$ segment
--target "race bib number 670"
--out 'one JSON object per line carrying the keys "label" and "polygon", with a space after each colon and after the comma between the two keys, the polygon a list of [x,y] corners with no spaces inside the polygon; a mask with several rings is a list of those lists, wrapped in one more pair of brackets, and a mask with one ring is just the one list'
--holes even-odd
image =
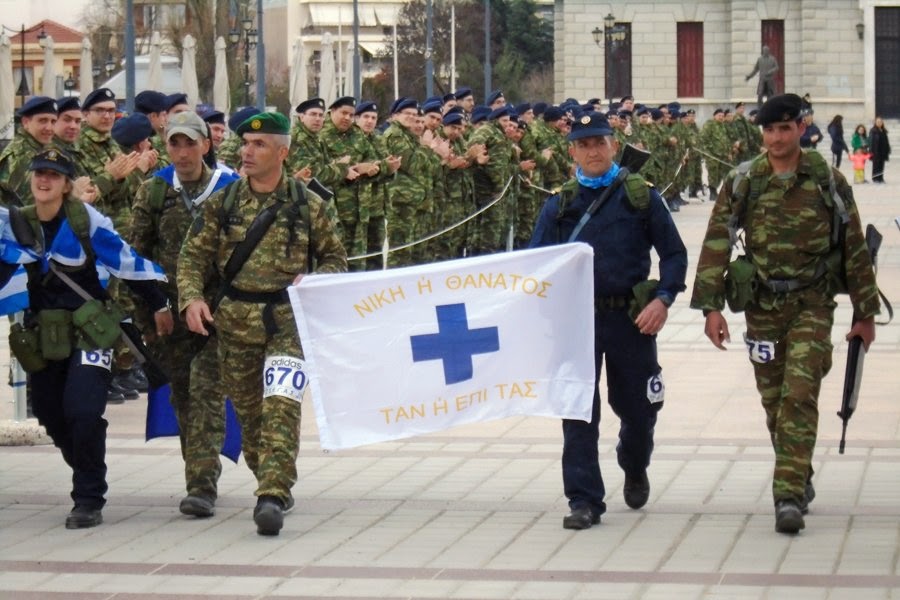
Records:
{"label": "race bib number 670", "polygon": [[304,391],[308,384],[308,374],[303,360],[287,356],[272,356],[265,359],[263,374],[263,397],[276,396],[283,396],[301,402]]}

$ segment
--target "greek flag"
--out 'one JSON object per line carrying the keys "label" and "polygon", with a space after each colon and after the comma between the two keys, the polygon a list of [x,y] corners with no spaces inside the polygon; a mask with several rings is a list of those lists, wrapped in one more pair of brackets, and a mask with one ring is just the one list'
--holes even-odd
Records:
{"label": "greek flag", "polygon": [[6,285],[0,288],[0,315],[6,315],[11,314],[25,310],[29,306],[29,301],[27,289],[27,275],[25,270],[20,264]]}

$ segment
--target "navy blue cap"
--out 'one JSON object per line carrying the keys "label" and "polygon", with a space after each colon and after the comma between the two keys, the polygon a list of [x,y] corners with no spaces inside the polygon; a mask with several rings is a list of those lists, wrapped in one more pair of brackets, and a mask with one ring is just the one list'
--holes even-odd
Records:
{"label": "navy blue cap", "polygon": [[448,125],[461,124],[466,120],[463,114],[457,112],[447,113],[442,120],[442,125]]}
{"label": "navy blue cap", "polygon": [[403,96],[396,98],[391,104],[389,108],[389,114],[394,114],[396,111],[396,107],[400,102],[408,99],[407,97]]}
{"label": "navy blue cap", "polygon": [[367,112],[373,112],[377,113],[378,109],[376,103],[373,101],[361,101],[357,106],[355,111],[355,115],[360,115]]}
{"label": "navy blue cap", "polygon": [[109,88],[98,88],[90,93],[82,102],[82,110],[87,111],[94,105],[101,102],[111,101],[115,101],[116,98],[114,93]]}
{"label": "navy blue cap", "polygon": [[669,111],[669,116],[674,119],[680,118],[682,113],[678,110],[670,108]]}
{"label": "navy blue cap", "polygon": [[465,117],[465,110],[460,106],[455,106],[450,108],[446,111],[445,115],[454,114],[458,114],[464,117]]}
{"label": "navy blue cap", "polygon": [[505,99],[503,92],[501,90],[491,91],[486,100],[486,105],[490,106],[492,104],[496,101],[500,99]]}
{"label": "navy blue cap", "polygon": [[587,103],[592,104],[597,104],[601,103],[601,100],[598,98],[592,98],[587,100]]}
{"label": "navy blue cap", "polygon": [[225,116],[223,112],[219,111],[212,107],[209,107],[204,110],[198,111],[198,115],[207,123],[214,123],[225,124]]}
{"label": "navy blue cap", "polygon": [[532,109],[531,103],[525,102],[515,106],[516,113],[520,115]]}
{"label": "navy blue cap", "polygon": [[632,116],[632,111],[627,110],[623,109],[619,109],[621,110],[617,110],[617,115],[621,118],[627,118]]}
{"label": "navy blue cap", "polygon": [[131,147],[136,145],[140,142],[151,137],[154,133],[153,127],[148,117],[142,113],[136,112],[128,116],[119,119],[113,124],[111,135],[115,142],[124,147]]}
{"label": "navy blue cap", "polygon": [[582,112],[589,112],[595,110],[593,104],[591,103],[580,104],[580,108]]}
{"label": "navy blue cap", "polygon": [[137,94],[134,99],[135,110],[145,114],[162,112],[167,110],[166,105],[166,95],[160,92],[152,90],[146,90]]}
{"label": "navy blue cap", "polygon": [[565,112],[563,108],[556,106],[550,106],[546,108],[543,114],[543,117],[546,122],[550,122],[557,121],[565,116]]}
{"label": "navy blue cap", "polygon": [[228,120],[228,126],[230,130],[235,131],[239,125],[252,116],[259,114],[260,111],[254,106],[247,106],[239,109],[235,112],[232,115]]}
{"label": "navy blue cap", "polygon": [[460,100],[473,94],[471,87],[462,87],[457,89],[454,93],[455,99]]}
{"label": "navy blue cap", "polygon": [[444,104],[445,104],[450,101],[455,100],[456,98],[455,94],[451,92],[452,93],[445,94],[441,99]]}
{"label": "navy blue cap", "polygon": [[66,153],[55,147],[50,147],[33,156],[29,165],[28,170],[33,171],[44,169],[52,170],[62,174],[72,180],[75,176],[75,171],[74,164]]}
{"label": "navy blue cap", "polygon": [[76,110],[80,111],[81,108],[78,97],[74,96],[68,96],[68,97],[57,98],[57,109],[59,114],[72,110]]}
{"label": "navy blue cap", "polygon": [[426,98],[422,104],[423,106],[430,103],[435,102],[443,102],[442,97],[438,95],[434,95],[427,98]]}
{"label": "navy blue cap", "polygon": [[542,115],[547,108],[548,104],[544,102],[536,102],[532,107],[534,113],[536,117]]}
{"label": "navy blue cap", "polygon": [[176,106],[180,104],[188,104],[187,94],[183,93],[175,93],[167,95],[165,98],[164,107],[165,111],[169,111]]}
{"label": "navy blue cap", "polygon": [[357,103],[355,98],[351,96],[345,96],[337,99],[329,106],[329,110],[333,110],[339,108],[347,106],[355,109]]}
{"label": "navy blue cap", "polygon": [[49,114],[58,115],[58,107],[55,99],[45,96],[36,96],[31,98],[21,107],[16,112],[17,116],[21,117],[32,116],[38,114]]}
{"label": "navy blue cap", "polygon": [[660,119],[664,116],[664,114],[661,109],[655,108],[654,108],[649,110],[651,117],[654,121],[656,121]]}
{"label": "navy blue cap", "polygon": [[299,114],[303,114],[308,110],[314,108],[318,108],[324,111],[325,109],[325,101],[321,98],[315,97],[306,100],[297,105],[295,111]]}
{"label": "navy blue cap", "polygon": [[573,122],[571,131],[566,138],[570,141],[574,141],[582,138],[612,135],[613,131],[605,115],[593,111],[585,114],[581,117]]}
{"label": "navy blue cap", "polygon": [[671,101],[673,102],[668,103],[667,108],[671,111],[675,111],[680,112],[681,106],[680,102],[675,101]]}
{"label": "navy blue cap", "polygon": [[392,106],[392,110],[391,115],[396,114],[402,110],[410,108],[419,109],[418,103],[415,99],[403,97],[404,98],[397,99]]}
{"label": "navy blue cap", "polygon": [[635,115],[640,116],[644,114],[647,114],[651,111],[646,106],[642,106],[638,108],[637,107],[634,113]]}
{"label": "navy blue cap", "polygon": [[624,95],[620,100],[621,103],[623,103],[629,100],[633,101],[634,100],[634,96],[632,95]]}
{"label": "navy blue cap", "polygon": [[509,116],[510,112],[510,107],[507,105],[505,105],[491,111],[487,118],[491,121],[495,120],[503,116]]}
{"label": "navy blue cap", "polygon": [[482,105],[477,105],[473,110],[471,116],[471,123],[475,124],[485,120],[491,114],[491,110],[489,107]]}
{"label": "navy blue cap", "polygon": [[429,101],[422,105],[422,110],[423,114],[434,113],[442,113],[443,102],[439,99],[435,100]]}

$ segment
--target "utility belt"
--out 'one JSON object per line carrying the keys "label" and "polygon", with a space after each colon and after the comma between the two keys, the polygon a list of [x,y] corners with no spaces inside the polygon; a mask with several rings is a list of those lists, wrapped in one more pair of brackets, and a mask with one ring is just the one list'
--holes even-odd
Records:
{"label": "utility belt", "polygon": [[226,285],[223,296],[235,301],[260,304],[265,304],[262,314],[264,327],[267,335],[271,336],[278,332],[278,327],[274,318],[274,306],[282,304],[287,304],[290,300],[287,289],[271,292],[252,292],[241,290],[230,285]]}
{"label": "utility belt", "polygon": [[655,279],[649,279],[635,284],[632,288],[630,294],[619,296],[595,296],[595,310],[600,311],[610,311],[627,309],[630,318],[633,322],[643,309],[655,298],[659,282]]}
{"label": "utility belt", "polygon": [[596,296],[594,304],[597,311],[608,311],[622,309],[626,308],[631,300],[631,296]]}
{"label": "utility belt", "polygon": [[17,323],[12,325],[9,336],[9,348],[27,373],[38,372],[47,366],[47,361],[58,361],[68,359],[74,349],[87,350],[99,350],[113,348],[121,335],[120,322],[125,318],[125,314],[115,302],[92,299],[73,311],[66,309],[45,309],[36,313],[27,326]]}
{"label": "utility belt", "polygon": [[728,306],[731,311],[737,313],[744,311],[750,303],[756,301],[760,286],[775,294],[787,294],[803,290],[817,284],[829,271],[828,259],[820,261],[813,278],[807,280],[799,279],[787,279],[761,278],[755,266],[744,254],[729,263],[725,276],[725,295]]}

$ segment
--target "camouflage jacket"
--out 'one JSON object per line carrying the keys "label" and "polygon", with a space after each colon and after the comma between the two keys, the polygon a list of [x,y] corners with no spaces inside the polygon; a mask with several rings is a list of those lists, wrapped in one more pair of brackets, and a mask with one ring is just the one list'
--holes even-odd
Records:
{"label": "camouflage jacket", "polygon": [[[299,183],[305,194],[309,207],[309,224],[298,218],[292,225],[287,211],[282,208],[274,221],[232,282],[233,287],[245,292],[258,293],[278,292],[291,285],[297,274],[306,272],[310,251],[317,262],[316,273],[343,272],[347,270],[347,255],[335,231],[333,221],[328,217],[322,200]],[[244,239],[250,226],[259,213],[280,200],[287,206],[292,202],[287,173],[283,171],[281,181],[274,192],[264,195],[253,194],[247,179],[236,181],[235,201],[229,215],[223,215],[223,205],[228,189],[219,191],[203,203],[200,215],[194,220],[178,257],[176,274],[180,312],[195,300],[203,299],[208,269],[212,265],[220,276],[236,245]]]}
{"label": "camouflage jacket", "polygon": [[317,178],[326,187],[332,188],[343,181],[346,176],[349,165],[336,163],[328,156],[328,152],[317,135],[311,131],[298,121],[291,133],[292,142],[290,152],[287,161],[289,174],[293,174],[297,171],[307,167],[311,169],[313,177]]}
{"label": "camouflage jacket", "polygon": [[396,122],[391,124],[382,137],[385,148],[393,155],[401,158],[401,162],[393,181],[388,184],[388,192],[390,196],[392,205],[413,204],[420,210],[427,202],[428,191],[423,183],[422,174],[430,170],[427,155],[421,152],[422,147],[415,135],[404,126]]}
{"label": "camouflage jacket", "polygon": [[232,132],[220,145],[216,152],[217,160],[221,162],[235,170],[239,170],[241,165],[240,149],[241,145],[241,137]]}
{"label": "camouflage jacket", "polygon": [[0,155],[0,181],[6,183],[8,187],[18,195],[23,205],[33,204],[33,197],[31,192],[30,179],[28,168],[33,156],[45,148],[30,134],[22,128]]}
{"label": "camouflage jacket", "polygon": [[[761,279],[796,280],[810,283],[809,287],[792,293],[811,294],[810,302],[820,302],[835,295],[825,276],[816,277],[820,263],[830,251],[834,208],[828,206],[815,176],[815,161],[825,161],[817,153],[803,151],[796,173],[787,178],[774,174],[765,154],[758,155],[752,162],[744,184],[755,178],[763,178],[760,195],[744,215],[746,249]],[[739,214],[744,209],[735,198],[734,181],[738,171],[733,169],[726,178],[711,215],[699,259],[690,307],[707,311],[721,311],[724,306],[724,275],[732,254],[728,225],[733,214]],[[842,257],[851,301],[858,317],[865,318],[879,313],[879,301],[873,268],[866,247],[859,216],[850,187],[839,171],[832,169],[837,191],[845,203],[850,219],[843,237]],[[768,310],[777,305],[777,295],[760,285],[759,305]]]}
{"label": "camouflage jacket", "polygon": [[721,123],[713,119],[711,119],[703,125],[700,135],[700,143],[703,151],[725,162],[731,162],[731,144],[725,122]]}
{"label": "camouflage jacket", "polygon": [[514,150],[514,146],[501,129],[498,123],[490,123],[476,131],[469,141],[470,148],[473,144],[482,144],[486,147],[489,159],[485,165],[476,165],[473,171],[477,201],[483,204],[502,192],[509,178],[517,172],[517,163]]}

